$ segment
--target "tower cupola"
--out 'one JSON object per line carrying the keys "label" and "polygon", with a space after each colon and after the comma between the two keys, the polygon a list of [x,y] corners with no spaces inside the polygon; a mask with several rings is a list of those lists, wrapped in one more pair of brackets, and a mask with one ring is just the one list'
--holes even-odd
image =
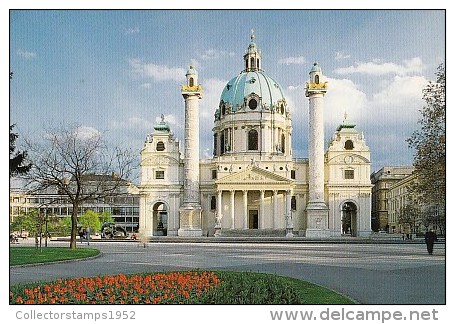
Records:
{"label": "tower cupola", "polygon": [[187,71],[186,76],[187,82],[187,86],[191,88],[192,87],[197,87],[198,83],[198,74],[194,67],[194,66],[191,65]]}
{"label": "tower cupola", "polygon": [[310,71],[309,74],[310,79],[309,80],[306,84],[305,91],[306,96],[308,97],[312,95],[313,94],[322,94],[324,95],[327,91],[327,82],[322,81],[323,77],[322,70],[318,63],[314,62],[313,66]]}

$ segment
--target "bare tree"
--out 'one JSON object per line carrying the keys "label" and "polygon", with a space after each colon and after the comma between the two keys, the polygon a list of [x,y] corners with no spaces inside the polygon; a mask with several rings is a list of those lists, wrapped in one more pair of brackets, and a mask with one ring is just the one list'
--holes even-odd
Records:
{"label": "bare tree", "polygon": [[62,195],[66,196],[72,206],[71,221],[71,233],[70,248],[76,249],[77,221],[78,211],[85,202],[103,202],[108,198],[119,194],[128,184],[127,180],[135,167],[134,156],[129,148],[124,150],[118,148],[110,149],[104,142],[100,133],[94,130],[89,132],[80,127],[74,126],[68,126],[58,129],[48,130],[41,143],[26,140],[29,156],[33,166],[26,176],[30,192],[41,192],[47,190],[55,190]]}

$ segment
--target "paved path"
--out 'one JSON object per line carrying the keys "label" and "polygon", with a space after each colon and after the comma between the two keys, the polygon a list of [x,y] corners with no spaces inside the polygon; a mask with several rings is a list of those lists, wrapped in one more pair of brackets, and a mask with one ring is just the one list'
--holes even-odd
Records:
{"label": "paved path", "polygon": [[[342,244],[326,243],[322,244],[302,242],[297,244],[272,243],[148,243],[145,249],[141,243],[121,242],[92,242],[90,246],[100,249],[104,254],[96,259],[46,265],[10,268],[10,284],[47,280],[69,277],[95,276],[101,274],[130,273],[193,269],[210,269],[247,270],[274,273],[310,281],[348,295],[362,304],[444,304],[446,300],[445,279],[445,245],[437,244],[433,255],[427,254],[424,244]],[[67,246],[65,242],[51,242],[52,246],[60,245]]]}

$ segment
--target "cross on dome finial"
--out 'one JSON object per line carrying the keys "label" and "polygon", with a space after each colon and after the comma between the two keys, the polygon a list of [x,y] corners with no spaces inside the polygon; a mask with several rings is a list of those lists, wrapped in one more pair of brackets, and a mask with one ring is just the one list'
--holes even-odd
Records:
{"label": "cross on dome finial", "polygon": [[254,29],[251,29],[251,35],[250,36],[251,42],[253,42],[255,38],[254,31],[255,33]]}
{"label": "cross on dome finial", "polygon": [[164,122],[165,116],[164,118],[164,114],[161,114],[161,122]]}
{"label": "cross on dome finial", "polygon": [[343,123],[347,123],[348,117],[348,115],[346,111],[345,111],[344,115],[344,119]]}

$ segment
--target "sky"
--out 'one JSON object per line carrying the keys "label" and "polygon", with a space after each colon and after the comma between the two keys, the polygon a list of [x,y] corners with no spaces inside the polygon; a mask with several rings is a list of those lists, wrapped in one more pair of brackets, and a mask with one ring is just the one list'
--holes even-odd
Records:
{"label": "sky", "polygon": [[87,132],[101,132],[111,144],[134,149],[139,155],[147,134],[152,132],[162,113],[183,148],[184,102],[180,91],[189,65],[195,65],[204,91],[200,106],[200,158],[210,158],[212,153],[212,128],[222,89],[228,81],[238,75],[243,67],[243,55],[249,44],[251,29],[254,29],[255,41],[262,54],[262,69],[282,86],[292,114],[294,157],[306,158],[308,137],[308,101],[304,94],[304,86],[313,62],[318,61],[330,86],[324,100],[325,139],[327,143],[347,113],[348,118],[364,135],[371,152],[371,173],[387,165],[412,165],[414,152],[405,141],[418,128],[419,110],[423,105],[422,90],[435,76],[438,64],[446,62],[445,10],[92,10],[30,11],[10,11],[9,22],[9,66],[14,75],[10,83],[10,124],[14,123],[21,138],[42,138],[45,127],[76,124]]}

